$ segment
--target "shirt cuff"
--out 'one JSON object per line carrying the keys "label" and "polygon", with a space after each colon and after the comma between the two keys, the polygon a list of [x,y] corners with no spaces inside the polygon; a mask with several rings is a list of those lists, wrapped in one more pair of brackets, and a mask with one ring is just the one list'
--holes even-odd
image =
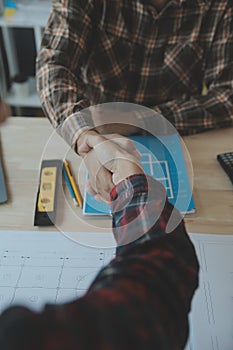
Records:
{"label": "shirt cuff", "polygon": [[[129,177],[122,181],[112,189],[110,196],[113,222],[113,233],[117,243],[117,246],[128,246],[132,244],[142,237],[145,237],[158,223],[162,223],[161,216],[167,202],[166,190],[162,184],[149,176],[142,174],[137,174]],[[155,230],[155,236],[161,235],[161,232],[165,234],[165,229],[159,230]],[[166,223],[163,223],[163,227],[166,227]]]}
{"label": "shirt cuff", "polygon": [[120,205],[122,204],[119,202],[132,198],[132,194],[136,195],[138,193],[147,192],[148,190],[148,186],[147,179],[146,175],[142,174],[135,174],[128,177],[117,184],[112,190],[110,194],[110,198],[112,209],[114,212],[118,211]]}
{"label": "shirt cuff", "polygon": [[82,110],[72,115],[65,119],[63,123],[61,124],[57,130],[60,135],[69,145],[72,148],[77,152],[76,145],[78,139],[81,134],[85,131],[90,130],[94,128],[94,126],[92,118],[90,111],[86,110]]}

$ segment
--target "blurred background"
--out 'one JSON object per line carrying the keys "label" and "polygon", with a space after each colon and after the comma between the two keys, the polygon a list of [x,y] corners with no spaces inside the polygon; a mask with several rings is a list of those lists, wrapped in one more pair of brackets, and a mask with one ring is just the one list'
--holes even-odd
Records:
{"label": "blurred background", "polygon": [[51,8],[52,0],[18,0],[14,1],[0,0],[0,90],[3,97],[12,108],[12,114],[16,116],[29,116],[42,117],[43,113],[40,107],[40,102],[36,91],[35,70],[35,60],[39,49],[42,36]]}

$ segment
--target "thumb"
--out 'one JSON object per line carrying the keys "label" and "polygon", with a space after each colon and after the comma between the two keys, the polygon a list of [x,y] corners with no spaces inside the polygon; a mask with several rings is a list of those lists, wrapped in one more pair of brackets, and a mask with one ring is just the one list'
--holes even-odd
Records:
{"label": "thumb", "polygon": [[96,145],[100,142],[102,142],[106,139],[104,138],[95,132],[93,131],[87,131],[87,132],[80,136],[77,143],[78,148],[78,152],[80,155],[84,155],[90,151]]}

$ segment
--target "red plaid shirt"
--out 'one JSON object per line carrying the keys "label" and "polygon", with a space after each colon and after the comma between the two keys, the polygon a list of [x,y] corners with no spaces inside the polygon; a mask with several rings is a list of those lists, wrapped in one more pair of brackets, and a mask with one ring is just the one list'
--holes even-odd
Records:
{"label": "red plaid shirt", "polygon": [[149,349],[168,350],[176,350],[184,348],[188,333],[188,314],[190,310],[191,300],[198,283],[198,264],[193,245],[186,233],[183,222],[179,220],[179,214],[176,210],[175,218],[181,223],[171,233],[165,234],[166,227],[173,208],[166,199],[165,190],[161,184],[150,178],[148,182],[144,175],[134,175],[120,183],[111,193],[113,218],[113,229],[117,242],[126,242],[128,236],[132,237],[131,223],[136,220],[135,236],[136,240],[118,247],[116,257],[106,267],[101,270],[90,287],[86,295],[73,302],[62,305],[47,305],[40,315],[23,308],[13,308],[4,312],[0,319],[0,348],[6,350],[131,350],[145,350]]}
{"label": "red plaid shirt", "polygon": [[[70,145],[74,143],[81,129],[93,126],[91,118],[78,112],[86,107],[107,102],[127,102],[139,104],[155,109],[171,121],[180,133],[189,134],[219,127],[231,126],[233,122],[233,9],[232,0],[178,0],[170,1],[159,14],[152,2],[144,0],[53,0],[53,9],[43,36],[42,45],[37,62],[38,89],[44,111],[55,127],[62,124],[61,133]],[[203,95],[203,85],[208,89]],[[145,127],[149,128],[145,119]]]}

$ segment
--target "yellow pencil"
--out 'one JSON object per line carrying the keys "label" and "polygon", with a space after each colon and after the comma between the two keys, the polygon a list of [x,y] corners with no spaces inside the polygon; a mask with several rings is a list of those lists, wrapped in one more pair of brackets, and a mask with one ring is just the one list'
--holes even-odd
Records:
{"label": "yellow pencil", "polygon": [[80,192],[76,183],[72,174],[69,166],[69,162],[65,160],[64,165],[67,172],[68,177],[70,181],[72,188],[76,198],[76,200],[81,208],[82,208],[83,204],[82,198]]}

